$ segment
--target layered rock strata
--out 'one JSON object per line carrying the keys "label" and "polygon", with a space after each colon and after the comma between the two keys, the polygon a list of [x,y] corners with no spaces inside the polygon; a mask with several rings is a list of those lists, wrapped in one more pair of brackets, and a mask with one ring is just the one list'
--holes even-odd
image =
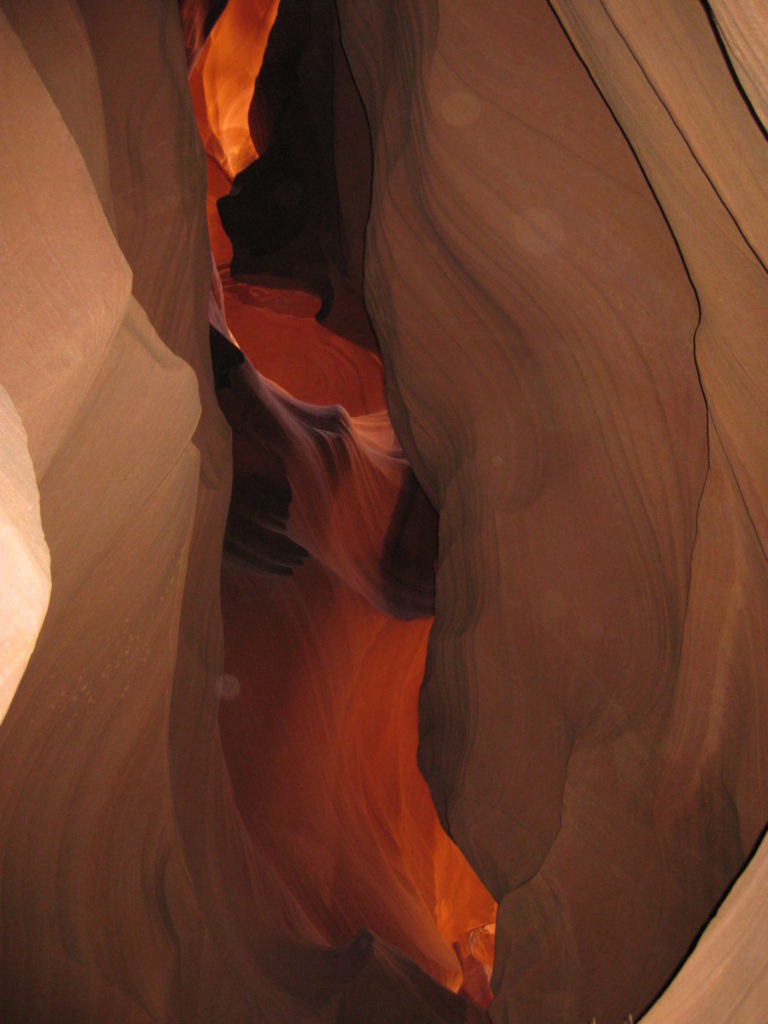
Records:
{"label": "layered rock strata", "polygon": [[[219,582],[222,540],[229,501],[230,437],[214,396],[207,314],[211,270],[206,238],[202,153],[191,114],[181,33],[172,5],[18,5],[8,2],[2,22],[3,92],[18,101],[3,105],[4,335],[2,378],[14,404],[6,419],[18,436],[8,454],[25,503],[13,522],[23,521],[43,578],[35,604],[38,619],[45,608],[45,561],[34,519],[36,493],[51,559],[52,599],[35,650],[0,732],[3,785],[0,812],[3,871],[0,1007],[8,1021],[287,1020],[359,1020],[368,1015],[407,1020],[480,1020],[481,1013],[443,988],[401,953],[353,923],[352,939],[336,948],[279,872],[280,854],[253,841],[247,816],[240,813],[219,737],[219,704],[228,696],[223,663]],[[376,443],[390,428],[360,423],[350,464],[381,461],[385,488],[396,486],[377,514],[395,506],[405,466]],[[273,388],[278,420],[297,448],[313,411]],[[445,981],[456,975],[459,961],[431,925],[423,928]],[[302,512],[310,546],[324,545],[306,496]],[[425,915],[412,898],[395,903],[396,916]],[[346,563],[364,588],[372,576],[372,559],[362,571]],[[37,487],[22,464],[25,433]],[[324,855],[352,845],[339,833]],[[347,415],[338,413],[340,435],[347,444]],[[136,60],[120,60],[125,46]]]}
{"label": "layered rock strata", "polygon": [[[389,401],[398,435],[441,517],[437,609],[421,702],[420,761],[443,822],[500,903],[492,1019],[552,1021],[635,1017],[660,989],[749,851],[768,815],[763,628],[765,614],[763,437],[766,287],[762,238],[766,151],[764,138],[739,90],[702,6],[526,2],[485,6],[426,0],[415,3],[341,5],[342,38],[371,123],[375,186],[366,247],[366,297],[385,357]],[[763,38],[753,12],[719,5],[713,11],[759,112],[761,79],[750,41]]]}
{"label": "layered rock strata", "polygon": [[[751,3],[653,3],[642,12],[625,0],[463,4],[439,0],[404,2],[341,4],[342,38],[372,126],[374,193],[366,256],[366,291],[387,367],[388,398],[398,436],[441,519],[437,606],[421,700],[420,762],[442,821],[500,904],[492,1021],[635,1017],[659,991],[752,847],[768,814],[765,720],[765,253],[764,26]],[[366,791],[415,699],[424,633],[405,623],[396,652],[410,684],[379,731],[339,651],[316,679],[298,656],[293,694],[257,677],[244,638],[261,627],[285,670],[278,603],[308,631],[317,612],[302,602],[298,571],[275,602],[266,582],[225,569],[229,653],[224,661],[218,578],[229,497],[230,436],[215,399],[206,321],[210,274],[201,152],[186,89],[186,58],[174,4],[3,3],[0,26],[2,252],[0,378],[2,557],[27,582],[16,603],[0,586],[0,606],[19,612],[0,683],[7,713],[0,729],[0,1017],[12,1021],[482,1021],[484,1014],[428,975],[456,984],[455,963],[399,868],[354,859],[375,832],[334,788],[345,774]],[[767,997],[762,952],[765,851],[761,846],[678,976],[647,1016],[649,1024],[736,1024],[759,1019]],[[317,532],[307,495],[330,463],[294,456],[314,440],[296,400],[272,391],[268,403],[289,440],[298,487],[296,542],[314,558],[303,571],[350,627],[391,648],[393,635],[367,597],[395,607],[366,541],[362,570],[345,561],[342,540]],[[290,750],[274,747],[263,703],[294,719],[326,769],[309,786]],[[268,769],[299,805],[323,806],[328,827],[299,835],[285,801],[257,783]],[[360,713],[375,769],[333,746],[334,728],[344,713]],[[386,520],[406,470],[387,450],[381,475]],[[374,462],[379,423],[360,426],[353,463]],[[373,877],[378,938],[360,931]],[[235,670],[251,720],[228,700]],[[387,790],[372,810],[398,814],[398,794]],[[316,684],[345,676],[336,704]],[[400,841],[420,850],[410,820],[401,819]],[[314,889],[310,870],[318,849],[325,874]]]}

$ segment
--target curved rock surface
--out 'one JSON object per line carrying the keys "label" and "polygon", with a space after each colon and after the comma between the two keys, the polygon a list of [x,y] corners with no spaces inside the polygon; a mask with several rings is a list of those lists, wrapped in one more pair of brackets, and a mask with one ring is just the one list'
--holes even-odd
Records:
{"label": "curved rock surface", "polygon": [[645,1024],[737,1024],[762,1020],[768,996],[768,972],[763,954],[768,938],[768,917],[764,900],[768,847],[764,840],[673,982],[642,1019]]}
{"label": "curved rock surface", "polygon": [[[408,958],[365,930],[336,950],[300,904],[239,813],[218,733],[223,670],[219,573],[229,492],[230,438],[214,396],[206,324],[211,261],[207,251],[201,156],[185,82],[185,56],[172,5],[69,5],[46,6],[6,4],[1,23],[3,93],[19,89],[19,103],[3,105],[4,312],[14,344],[2,347],[2,377],[26,429],[51,561],[52,600],[37,646],[0,732],[0,839],[3,855],[0,1015],[7,1021],[253,1020],[254,1013],[272,1021],[384,1019],[471,1022],[482,1013],[437,984]],[[425,931],[443,967],[432,969],[454,985],[459,961],[431,924]],[[283,395],[277,400],[301,422],[302,404]],[[362,422],[359,435],[369,447],[380,428]],[[141,58],[134,63],[119,60],[122,45]],[[419,670],[411,672],[410,702],[416,699]],[[73,44],[64,52],[56,46],[57,35]],[[91,103],[86,117],[77,97]],[[351,935],[366,921],[351,920]]]}
{"label": "curved rock surface", "polygon": [[[459,958],[483,889],[467,874],[452,903],[440,903],[439,883],[462,859],[442,831],[414,767],[414,707],[420,699],[419,759],[439,816],[499,905],[491,1020],[620,1020],[647,1007],[671,974],[756,841],[768,815],[765,367],[766,280],[764,23],[752,3],[653,3],[524,0],[471,5],[454,0],[340,3],[342,39],[371,124],[375,178],[365,266],[367,299],[383,350],[392,423],[441,521],[436,609],[419,699],[427,620],[397,622],[380,609],[411,614],[412,579],[387,592],[379,542],[410,479],[381,416],[375,355],[328,338],[305,295],[315,352],[327,344],[334,368],[327,380],[313,354],[301,393],[286,394],[244,363],[222,403],[235,425],[235,483],[262,440],[264,409],[282,464],[265,475],[289,480],[291,517],[276,530],[305,551],[285,579],[250,573],[221,556],[230,493],[231,437],[214,395],[207,320],[210,274],[202,151],[186,86],[186,56],[174,3],[3,0],[0,15],[1,396],[3,511],[25,539],[9,546],[31,584],[14,661],[3,660],[0,702],[10,695],[39,629],[37,643],[0,728],[0,1018],[19,1022],[470,1022],[488,1017],[440,984],[460,985]],[[647,1016],[648,1024],[752,1024],[766,1006],[762,846],[675,979]],[[271,377],[300,360],[279,304],[297,297],[224,278],[223,295],[238,338],[258,310]],[[428,530],[417,514],[399,539],[406,567]],[[258,489],[258,513],[280,521],[286,492]],[[342,380],[353,413],[312,409]],[[359,184],[358,146],[339,176]],[[254,514],[247,486],[233,508]],[[397,673],[382,677],[380,650]]]}
{"label": "curved rock surface", "polygon": [[[145,1020],[167,1013],[174,947],[157,917],[157,901],[142,894],[145,875],[176,854],[171,822],[171,797],[163,736],[200,460],[190,442],[200,411],[193,371],[163,345],[131,290],[132,273],[113,233],[109,184],[103,175],[105,144],[100,101],[84,119],[74,97],[96,99],[95,76],[84,24],[65,3],[50,9],[51,20],[74,45],[63,55],[41,25],[42,12],[11,4],[1,18],[3,94],[15,100],[3,105],[3,311],[14,330],[3,338],[1,375],[24,424],[40,496],[40,513],[51,558],[51,602],[35,651],[0,731],[0,832],[3,854],[0,1014],[6,1020]],[[153,438],[152,449],[137,443],[136,423],[144,423]],[[44,85],[22,44],[25,39],[45,73]],[[134,956],[134,934],[143,935],[142,952]]]}
{"label": "curved rock surface", "polygon": [[[761,260],[766,144],[729,72],[701,5],[541,2],[484,6],[428,0],[390,5],[340,3],[343,40],[372,125],[375,191],[366,247],[366,297],[383,350],[394,426],[441,517],[437,609],[421,703],[420,762],[445,825],[500,903],[492,1018],[549,1021],[636,1016],[661,987],[752,846],[768,815],[763,639],[766,592],[762,535],[766,492],[763,470],[766,280]],[[729,34],[732,48],[753,36],[743,19]],[[742,46],[744,68],[754,76],[758,61]],[[737,22],[746,5],[723,14]]]}
{"label": "curved rock surface", "polygon": [[0,591],[0,645],[3,655],[0,671],[0,722],[7,711],[36,642],[46,611],[50,594],[50,557],[40,521],[39,494],[28,450],[24,428],[6,391],[0,386],[0,434],[3,438],[3,448],[0,460],[0,492],[2,499],[0,510],[0,559],[4,567]]}

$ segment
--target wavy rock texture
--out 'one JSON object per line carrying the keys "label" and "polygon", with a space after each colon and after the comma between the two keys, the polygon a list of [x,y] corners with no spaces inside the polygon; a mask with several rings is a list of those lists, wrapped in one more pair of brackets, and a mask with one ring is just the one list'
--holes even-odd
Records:
{"label": "wavy rock texture", "polygon": [[[370,929],[407,953],[438,980],[456,990],[463,981],[454,946],[495,919],[495,906],[439,825],[427,789],[416,768],[417,699],[430,623],[433,565],[428,546],[435,514],[421,508],[384,412],[351,418],[337,406],[311,406],[293,399],[246,364],[233,372],[218,396],[234,432],[234,484],[225,544],[222,596],[226,638],[226,672],[222,679],[222,740],[238,802],[254,848],[273,864],[326,941],[337,945],[351,940],[361,928]],[[426,559],[382,557],[389,547],[388,530],[398,508]],[[311,335],[317,325],[312,316],[294,320],[294,333]]]}
{"label": "wavy rock texture", "polygon": [[[658,991],[747,854],[768,814],[763,629],[767,597],[764,564],[765,275],[762,263],[766,148],[699,4],[561,3],[467,4],[426,0],[417,3],[340,5],[343,40],[371,122],[374,157],[374,196],[366,250],[366,295],[387,364],[388,394],[398,436],[441,516],[437,609],[422,697],[420,760],[443,822],[499,902],[493,1019],[615,1020],[640,1011]],[[743,5],[729,9],[731,46],[752,37]],[[745,87],[761,78],[755,56],[742,48]]]}
{"label": "wavy rock texture", "polygon": [[9,1021],[246,1020],[260,1009],[273,1019],[302,1018],[291,997],[274,995],[253,957],[253,946],[274,947],[275,930],[257,932],[253,922],[302,918],[266,869],[254,872],[218,742],[216,677],[222,652],[218,583],[221,543],[229,495],[229,433],[215,403],[208,349],[207,298],[210,267],[206,236],[202,153],[191,112],[179,25],[172,6],[62,4],[6,4],[2,25],[3,102],[3,308],[13,329],[2,349],[2,377],[23,422],[39,487],[42,523],[51,553],[52,601],[35,651],[0,732],[0,834],[3,850],[0,1016]]}
{"label": "wavy rock texture", "polygon": [[[62,4],[5,4],[0,26],[3,103],[3,319],[2,378],[21,419],[13,456],[26,433],[51,560],[51,604],[31,660],[0,732],[0,838],[3,860],[0,1016],[8,1022],[329,1020],[475,1021],[482,1013],[437,984],[408,958],[364,930],[336,951],[275,868],[283,858],[255,843],[237,807],[219,737],[222,655],[219,578],[231,463],[229,433],[216,405],[208,347],[207,305],[210,276],[200,147],[192,117],[180,29],[171,4]],[[445,979],[457,975],[456,957],[431,924],[424,929]],[[379,427],[362,423],[351,462],[377,458]],[[283,395],[273,398],[300,445],[302,404]],[[395,484],[405,473],[401,461],[393,460]],[[410,701],[415,702],[418,673],[411,673]],[[26,471],[24,500],[36,495]],[[425,919],[414,899],[406,913]],[[347,842],[336,834],[331,852]]]}
{"label": "wavy rock texture", "polygon": [[[177,951],[148,880],[158,873],[183,877],[173,830],[165,735],[182,591],[200,462],[190,440],[200,413],[195,376],[160,340],[131,289],[132,273],[110,227],[113,214],[99,89],[85,26],[69,5],[8,5],[2,18],[3,134],[3,311],[13,329],[3,336],[2,377],[23,422],[39,490],[42,523],[51,555],[52,600],[33,656],[0,733],[0,761],[3,780],[0,821],[3,849],[1,1014],[5,1020],[145,1020],[169,1014]],[[43,81],[27,55],[42,69]]]}
{"label": "wavy rock texture", "polygon": [[[221,587],[227,647],[220,719],[223,744],[238,803],[254,849],[275,865],[322,938],[333,946],[347,942],[365,927],[409,954],[427,973],[454,989],[469,983],[466,970],[474,968],[482,999],[490,994],[481,967],[468,953],[469,931],[494,922],[495,904],[441,829],[416,763],[416,704],[432,610],[436,520],[432,509],[418,492],[386,415],[380,363],[359,299],[339,279],[332,312],[322,326],[314,319],[318,301],[293,282],[230,275],[231,248],[213,203],[209,201],[209,226],[217,270],[213,274],[214,321],[220,334],[232,330],[249,360],[239,367],[222,353],[217,396],[233,431],[234,478]],[[209,199],[216,199],[230,188],[209,147]],[[228,10],[204,54],[209,64],[220,60],[213,48],[225,46]],[[453,1012],[467,1012],[457,1000]]]}
{"label": "wavy rock texture", "polygon": [[[339,4],[343,40],[373,128],[374,186],[365,285],[386,360],[388,397],[398,435],[441,517],[437,607],[421,701],[420,761],[442,820],[500,904],[492,1020],[620,1020],[655,996],[752,846],[768,814],[765,666],[765,241],[764,24],[751,3],[711,4],[753,117],[698,3],[635,5],[623,0],[463,4],[453,0]],[[381,422],[364,418],[381,393],[366,359],[352,369],[336,342],[337,370],[358,397],[357,420],[300,405],[326,400],[320,369],[295,398],[241,370],[229,399],[238,430],[238,403],[265,411],[296,492],[293,537],[311,556],[282,586],[226,564],[227,661],[223,652],[219,576],[230,485],[230,437],[214,396],[206,320],[210,278],[202,157],[186,85],[186,58],[173,3],[3,2],[0,16],[1,406],[3,502],[29,545],[30,614],[2,696],[9,695],[45,612],[49,548],[51,596],[38,641],[0,730],[0,1017],[12,1023],[177,1021],[480,1022],[484,1014],[434,981],[457,983],[449,920],[438,929],[425,895],[424,822],[450,858],[416,773],[405,781],[422,813],[413,818],[393,786],[371,792],[392,769],[394,739],[410,749],[425,624],[394,622],[371,604],[406,613],[403,590],[387,590],[375,543],[408,475]],[[765,851],[761,849],[648,1019],[657,1024],[758,1021],[766,1002],[762,901]],[[404,682],[397,702],[368,700],[381,646],[394,653]],[[289,722],[323,770],[299,762],[270,724]],[[370,536],[353,531],[358,509],[376,502]],[[349,717],[362,729],[359,747],[338,744]],[[361,537],[362,562],[349,560],[345,532]],[[243,307],[269,306],[275,299],[244,289]],[[261,329],[289,338],[271,308]],[[286,618],[306,644],[283,644]],[[327,531],[313,517],[313,501],[329,510]],[[363,160],[340,172],[358,186]],[[259,630],[262,660],[254,662],[250,640]],[[356,793],[369,795],[368,818],[360,816]]]}

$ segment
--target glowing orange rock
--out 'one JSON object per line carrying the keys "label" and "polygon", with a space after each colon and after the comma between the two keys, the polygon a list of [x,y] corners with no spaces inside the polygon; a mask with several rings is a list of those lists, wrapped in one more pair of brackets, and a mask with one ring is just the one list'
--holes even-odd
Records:
{"label": "glowing orange rock", "polygon": [[272,25],[276,17],[279,0],[230,0],[203,47],[191,71],[189,80],[197,122],[206,150],[231,179],[258,156],[250,135],[248,116],[256,79]]}

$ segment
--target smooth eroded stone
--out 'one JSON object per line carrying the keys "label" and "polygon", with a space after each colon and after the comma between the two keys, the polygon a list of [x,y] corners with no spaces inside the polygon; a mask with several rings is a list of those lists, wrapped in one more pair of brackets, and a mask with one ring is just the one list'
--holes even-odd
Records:
{"label": "smooth eroded stone", "polygon": [[0,492],[2,499],[0,510],[0,560],[4,567],[0,587],[0,723],[8,709],[33,649],[45,615],[50,594],[50,557],[40,521],[39,494],[27,446],[24,428],[6,391],[0,385],[0,433],[3,443],[0,459]]}
{"label": "smooth eroded stone", "polygon": [[420,762],[443,822],[500,903],[491,1017],[545,1020],[636,1017],[661,989],[750,849],[768,814],[764,620],[768,582],[765,577],[766,414],[765,141],[735,82],[700,4],[654,5],[653,19],[630,3],[528,2],[474,8],[449,0],[395,4],[340,4],[342,39],[371,124],[374,183],[366,250],[366,300],[382,348],[392,420],[415,471],[441,516],[436,612],[421,697]]}

